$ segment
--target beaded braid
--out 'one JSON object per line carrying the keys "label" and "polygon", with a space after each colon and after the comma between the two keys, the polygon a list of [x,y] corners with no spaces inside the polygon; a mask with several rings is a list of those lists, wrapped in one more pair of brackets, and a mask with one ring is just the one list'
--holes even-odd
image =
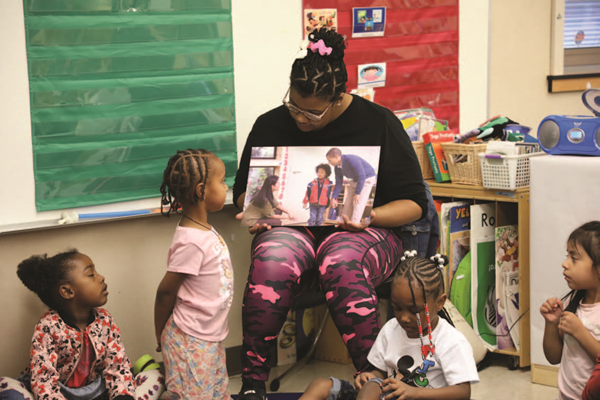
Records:
{"label": "beaded braid", "polygon": [[[208,179],[210,163],[209,158],[215,154],[205,149],[190,149],[183,151],[177,151],[177,154],[171,157],[163,174],[163,181],[160,188],[161,196],[161,213],[166,216],[169,216],[171,212],[177,212],[181,207],[182,202],[190,204],[197,204],[198,200],[203,201],[205,186],[202,187],[201,196],[197,195],[195,188],[198,184],[202,183],[206,184]],[[166,211],[163,207],[167,205],[171,206]]]}
{"label": "beaded braid", "polygon": [[[444,256],[437,254],[429,260],[420,257],[416,257],[416,251],[405,251],[404,255],[401,259],[401,263],[396,273],[396,278],[403,277],[407,278],[413,301],[416,305],[416,299],[412,283],[414,279],[420,284],[423,296],[427,327],[429,344],[424,344],[422,324],[419,312],[416,314],[423,361],[424,360],[435,353],[435,345],[433,344],[431,322],[427,300],[427,294],[438,296],[444,291],[443,274],[443,267],[447,260]],[[439,281],[436,286],[436,280]],[[427,286],[424,282],[427,281]]]}
{"label": "beaded braid", "polygon": [[296,60],[293,64],[290,79],[290,85],[303,97],[315,96],[330,101],[336,100],[341,94],[346,92],[346,83],[348,79],[346,67],[343,59],[346,46],[344,37],[336,32],[329,30],[325,28],[321,28],[310,33],[308,37],[309,41],[315,43],[322,39],[327,47],[331,47],[332,51],[330,55],[322,55],[318,52],[308,51],[305,57]]}

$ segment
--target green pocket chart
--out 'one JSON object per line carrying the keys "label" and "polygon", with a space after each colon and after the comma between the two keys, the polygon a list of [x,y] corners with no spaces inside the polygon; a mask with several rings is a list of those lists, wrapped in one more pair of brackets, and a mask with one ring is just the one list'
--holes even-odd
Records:
{"label": "green pocket chart", "polygon": [[496,306],[495,283],[495,233],[496,219],[494,202],[487,204],[477,204],[471,206],[471,295],[473,327],[489,351],[497,349],[496,332]]}
{"label": "green pocket chart", "polygon": [[30,89],[31,121],[36,203],[37,210],[42,211],[120,202],[160,196],[159,188],[168,159],[179,150],[203,148],[214,152],[224,161],[227,173],[226,182],[232,185],[237,165],[231,0],[188,0],[166,1],[136,0],[24,0],[28,70]]}

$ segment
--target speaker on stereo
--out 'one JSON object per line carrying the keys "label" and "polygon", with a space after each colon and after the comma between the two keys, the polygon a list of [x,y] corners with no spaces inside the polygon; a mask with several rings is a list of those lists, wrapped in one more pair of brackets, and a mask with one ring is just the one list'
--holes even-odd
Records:
{"label": "speaker on stereo", "polygon": [[538,128],[538,138],[541,147],[545,152],[555,155],[587,155],[600,156],[600,89],[590,89],[585,91],[582,97],[583,104],[596,116],[566,115],[551,115],[544,118],[541,122]]}

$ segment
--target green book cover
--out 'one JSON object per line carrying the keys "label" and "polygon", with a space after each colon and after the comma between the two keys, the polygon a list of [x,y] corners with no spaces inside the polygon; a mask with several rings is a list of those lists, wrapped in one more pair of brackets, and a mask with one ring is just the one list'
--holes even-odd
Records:
{"label": "green book cover", "polygon": [[436,182],[443,182],[444,177],[443,176],[439,168],[436,157],[433,147],[433,143],[430,143],[425,145],[427,154],[433,171]]}
{"label": "green book cover", "polygon": [[496,211],[494,203],[471,205],[471,238],[471,297],[473,328],[480,337],[483,343],[489,350],[497,349],[496,330],[496,300],[495,287],[496,283],[495,270],[495,239]]}

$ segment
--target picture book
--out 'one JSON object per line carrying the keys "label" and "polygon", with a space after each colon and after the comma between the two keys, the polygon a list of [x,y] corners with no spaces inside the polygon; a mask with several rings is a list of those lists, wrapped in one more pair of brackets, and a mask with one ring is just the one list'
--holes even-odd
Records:
{"label": "picture book", "polygon": [[442,142],[453,142],[454,137],[457,132],[453,130],[447,131],[429,132],[422,135],[426,150],[432,167],[436,182],[447,182],[451,180],[449,173],[447,161],[446,160],[441,145]]}
{"label": "picture book", "polygon": [[468,204],[466,201],[457,201],[455,202],[442,202],[440,205],[440,254],[449,255],[449,232],[450,212],[451,208],[459,205]]}
{"label": "picture book", "polygon": [[509,349],[515,346],[509,332],[510,327],[507,320],[507,311],[508,305],[506,301],[506,287],[507,277],[509,273],[518,272],[518,238],[517,234],[518,230],[516,225],[508,225],[510,226],[496,227],[495,236],[495,249],[496,290],[497,322],[496,331],[498,336],[497,341],[498,350]]}
{"label": "picture book", "polygon": [[450,210],[449,250],[449,262],[446,267],[446,271],[448,286],[447,293],[450,298],[453,288],[453,279],[456,271],[461,261],[469,251],[470,247],[470,205],[466,204],[453,207]]}
{"label": "picture book", "polygon": [[505,287],[505,291],[506,319],[510,334],[511,337],[516,349],[520,350],[519,321],[519,271],[513,271],[506,274]]}
{"label": "picture book", "polygon": [[496,207],[494,203],[472,205],[470,210],[471,224],[470,246],[471,252],[471,303],[473,328],[489,350],[495,350],[497,346],[496,335],[495,254]]}
{"label": "picture book", "polygon": [[[346,215],[352,222],[363,223],[370,219],[376,188],[376,178],[378,171],[380,150],[380,146],[345,146],[335,147],[340,151],[339,155],[328,157],[328,152],[333,148],[326,146],[316,147],[256,147],[252,148],[242,221],[242,225],[252,226],[257,223],[272,226],[292,225],[307,226],[334,225]],[[346,155],[354,155],[342,163]]]}

